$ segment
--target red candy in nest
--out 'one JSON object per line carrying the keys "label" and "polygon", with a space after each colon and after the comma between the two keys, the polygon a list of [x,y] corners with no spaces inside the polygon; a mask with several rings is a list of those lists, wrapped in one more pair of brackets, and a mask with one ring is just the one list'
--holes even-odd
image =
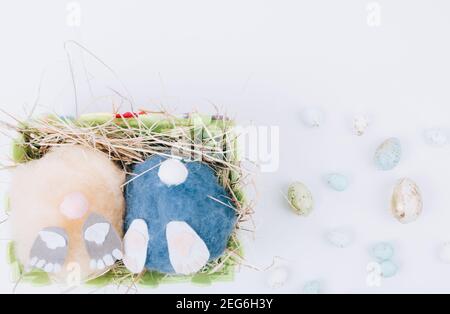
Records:
{"label": "red candy in nest", "polygon": [[114,116],[118,119],[124,118],[127,119],[134,118],[138,117],[140,115],[144,115],[147,113],[143,111],[138,112],[140,113],[128,112],[123,113],[125,114],[119,114],[119,113]]}

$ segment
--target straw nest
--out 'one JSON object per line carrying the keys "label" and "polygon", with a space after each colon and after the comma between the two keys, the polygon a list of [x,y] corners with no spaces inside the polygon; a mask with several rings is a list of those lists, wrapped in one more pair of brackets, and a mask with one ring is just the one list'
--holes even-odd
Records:
{"label": "straw nest", "polygon": [[[165,112],[142,111],[138,114],[130,113],[124,115],[108,114],[89,114],[74,118],[49,115],[22,121],[16,120],[15,125],[3,123],[3,127],[13,130],[19,135],[14,141],[12,158],[15,165],[40,158],[46,154],[52,147],[77,144],[93,148],[106,154],[129,174],[132,164],[139,163],[156,154],[162,155],[175,154],[200,161],[210,166],[215,172],[220,182],[229,193],[238,218],[238,222],[223,256],[207,265],[198,273],[192,276],[176,276],[147,272],[137,275],[130,274],[122,264],[118,263],[101,277],[91,279],[88,283],[99,285],[113,283],[122,284],[127,283],[154,286],[161,282],[190,281],[200,283],[208,283],[215,280],[232,280],[235,267],[242,262],[242,252],[237,236],[237,231],[241,229],[247,230],[245,226],[253,213],[252,204],[245,199],[244,190],[249,183],[249,174],[242,169],[237,149],[237,135],[234,131],[234,122],[222,115],[208,116],[192,113],[181,116],[174,116]],[[25,273],[14,257],[14,246],[12,243],[9,248],[10,263],[14,266],[16,274],[20,279],[42,284],[50,280],[45,274],[36,271]]]}

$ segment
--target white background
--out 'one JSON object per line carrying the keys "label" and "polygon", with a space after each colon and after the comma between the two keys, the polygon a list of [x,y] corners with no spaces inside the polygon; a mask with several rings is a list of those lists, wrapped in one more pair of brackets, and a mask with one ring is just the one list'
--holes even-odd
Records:
{"label": "white background", "polygon": [[[443,0],[380,0],[381,24],[375,28],[368,23],[367,0],[319,0],[285,1],[247,0],[81,1],[81,23],[79,27],[69,27],[67,1],[55,0],[3,0],[0,5],[0,108],[21,116],[24,106],[29,109],[39,93],[40,108],[66,113],[73,113],[74,103],[64,41],[76,40],[100,57],[116,72],[140,107],[158,109],[161,104],[172,111],[180,113],[196,109],[213,113],[215,104],[243,123],[280,126],[280,169],[276,172],[257,176],[259,194],[254,238],[245,237],[247,263],[261,269],[268,267],[276,256],[282,257],[290,268],[289,280],[284,288],[273,291],[266,285],[267,272],[242,267],[233,283],[220,283],[206,288],[186,284],[164,285],[152,290],[140,289],[140,293],[273,292],[300,292],[305,282],[315,279],[322,280],[324,293],[450,292],[450,266],[438,261],[437,250],[440,244],[450,239],[450,147],[434,148],[424,144],[423,131],[429,127],[441,127],[450,132],[450,43],[450,2]],[[424,198],[424,213],[417,222],[402,226],[388,213],[390,193],[395,181],[404,175],[413,179],[420,185]],[[111,100],[101,97],[112,93],[105,88],[109,83],[119,85],[113,75],[88,56],[86,62],[94,90],[92,96],[83,82],[83,72],[77,72],[76,77],[80,82],[80,101],[84,111],[110,109]],[[383,281],[380,288],[366,286],[366,266],[371,261],[370,246],[379,241],[391,241],[396,247],[395,262],[401,267],[396,277]],[[316,201],[315,212],[308,218],[294,216],[283,199],[287,184],[298,179],[310,186]],[[405,155],[395,171],[380,172],[373,166],[373,153],[379,143],[392,135],[401,138]],[[356,235],[350,248],[341,250],[330,246],[324,239],[324,233],[334,227],[346,227]],[[12,292],[13,286],[3,257],[9,233],[7,223],[0,225],[0,292]],[[301,123],[300,112],[307,106],[319,106],[326,112],[326,121],[320,129],[308,129]],[[343,193],[332,192],[324,183],[323,175],[337,171],[349,175],[351,187]],[[358,113],[368,114],[373,121],[366,135],[358,138],[351,132],[351,118]],[[20,284],[17,292],[61,292],[61,287],[35,288]],[[6,192],[7,176],[1,175],[1,193]],[[124,292],[114,286],[98,292]],[[7,139],[2,136],[2,152],[7,153]],[[78,50],[72,45],[69,50],[74,54]],[[38,94],[39,81],[43,86]]]}

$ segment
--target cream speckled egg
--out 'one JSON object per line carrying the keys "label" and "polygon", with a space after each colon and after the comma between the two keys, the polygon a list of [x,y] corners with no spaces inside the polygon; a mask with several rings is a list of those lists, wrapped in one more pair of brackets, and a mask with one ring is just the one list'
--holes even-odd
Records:
{"label": "cream speckled egg", "polygon": [[358,136],[363,136],[369,126],[369,124],[370,122],[368,117],[364,115],[358,115],[353,118],[353,129],[354,133]]}
{"label": "cream speckled egg", "polygon": [[439,249],[439,257],[441,261],[445,263],[450,264],[450,242],[444,242]]}
{"label": "cream speckled egg", "polygon": [[448,137],[446,133],[441,129],[437,128],[431,128],[433,129],[429,129],[425,130],[424,135],[426,141],[429,145],[439,147],[446,145],[448,142]]}
{"label": "cream speckled egg", "polygon": [[391,210],[394,217],[402,223],[409,223],[415,221],[419,217],[422,212],[423,207],[423,203],[421,194],[419,188],[416,183],[411,180],[412,179],[404,178],[397,182],[394,188],[391,200]]}
{"label": "cream speckled egg", "polygon": [[280,288],[284,286],[288,280],[289,276],[289,272],[287,268],[285,267],[278,267],[273,270],[270,273],[267,279],[268,284],[271,288],[275,289]]}
{"label": "cream speckled egg", "polygon": [[307,108],[302,111],[302,120],[305,125],[309,127],[314,128],[320,127],[323,123],[324,119],[324,114],[322,110],[318,108],[314,107],[309,107],[311,108]]}

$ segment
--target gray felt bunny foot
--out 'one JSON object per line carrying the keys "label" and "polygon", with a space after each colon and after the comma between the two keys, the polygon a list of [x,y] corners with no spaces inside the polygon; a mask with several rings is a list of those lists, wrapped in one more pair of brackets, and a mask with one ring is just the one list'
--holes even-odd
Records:
{"label": "gray felt bunny foot", "polygon": [[35,268],[40,269],[48,273],[57,273],[61,271],[66,259],[68,250],[68,236],[64,229],[56,227],[49,227],[40,231],[30,251],[29,268]]}
{"label": "gray felt bunny foot", "polygon": [[118,234],[110,223],[103,217],[97,214],[91,214],[84,223],[83,232],[86,248],[91,258],[90,265],[91,269],[103,270],[114,265],[117,260],[121,260],[123,258],[122,247],[122,242]]}

